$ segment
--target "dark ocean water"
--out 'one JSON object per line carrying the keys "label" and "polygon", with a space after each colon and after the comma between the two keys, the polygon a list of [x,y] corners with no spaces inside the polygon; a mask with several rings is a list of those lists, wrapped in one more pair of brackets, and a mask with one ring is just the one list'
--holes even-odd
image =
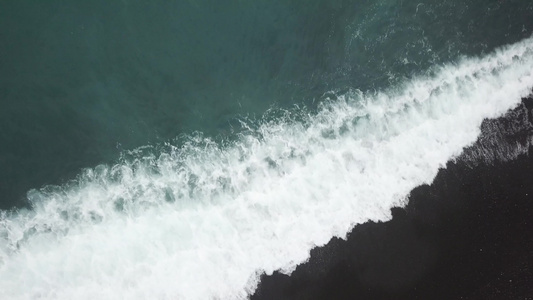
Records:
{"label": "dark ocean water", "polygon": [[[122,1],[3,1],[0,5],[0,277],[0,288],[12,299],[106,298],[144,298],[153,293],[158,298],[203,299],[210,297],[245,298],[257,285],[258,275],[281,269],[288,273],[308,257],[310,248],[324,244],[334,236],[343,237],[355,223],[389,220],[391,206],[403,205],[408,192],[422,183],[431,183],[439,168],[476,140],[483,118],[496,117],[517,105],[533,86],[530,73],[533,69],[533,2],[524,0],[418,1],[320,1],[239,1]],[[524,149],[506,148],[497,140],[471,155],[489,165],[497,159],[512,160]],[[500,150],[492,156],[491,146]]]}
{"label": "dark ocean water", "polygon": [[382,88],[428,71],[429,67],[452,61],[461,55],[482,55],[501,45],[513,43],[530,36],[533,29],[533,4],[528,1],[379,1],[257,1],[150,1],[72,1],[65,3],[54,1],[5,1],[0,6],[0,96],[2,107],[0,111],[0,207],[6,209],[24,203],[25,193],[30,189],[71,179],[83,168],[116,161],[122,151],[173,139],[181,134],[200,131],[209,136],[228,135],[238,124],[236,118],[244,116],[260,117],[270,107],[290,107],[295,104],[313,107],[329,92],[343,92],[349,89],[369,90]]}

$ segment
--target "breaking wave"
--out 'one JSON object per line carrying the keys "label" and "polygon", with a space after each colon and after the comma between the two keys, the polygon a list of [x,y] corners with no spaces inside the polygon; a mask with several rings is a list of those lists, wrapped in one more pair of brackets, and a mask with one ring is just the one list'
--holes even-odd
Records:
{"label": "breaking wave", "polygon": [[267,118],[237,136],[230,142],[220,143],[200,135],[190,136],[180,146],[166,145],[160,149],[145,147],[131,152],[114,166],[102,165],[86,170],[69,184],[29,191],[28,197],[33,209],[4,212],[0,219],[0,296],[8,299],[244,299],[256,288],[260,274],[281,270],[287,274],[307,259],[313,247],[323,245],[334,236],[343,237],[357,224],[369,221],[385,221],[391,218],[390,207],[404,205],[409,192],[418,185],[431,182],[439,169],[473,143],[480,133],[480,125],[485,118],[496,118],[515,106],[533,89],[533,39],[530,38],[481,58],[465,58],[453,64],[436,67],[425,75],[380,92],[366,93],[354,90],[325,101],[315,114],[296,109],[279,113],[276,118]]}

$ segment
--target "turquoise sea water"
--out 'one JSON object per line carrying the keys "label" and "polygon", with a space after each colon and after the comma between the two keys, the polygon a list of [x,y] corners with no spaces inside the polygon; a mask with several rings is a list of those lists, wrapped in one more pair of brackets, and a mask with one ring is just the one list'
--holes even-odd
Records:
{"label": "turquoise sea water", "polygon": [[[533,86],[533,2],[504,0],[494,1],[290,1],[266,0],[124,1],[3,1],[0,10],[0,299],[245,299],[256,289],[260,274],[280,270],[287,274],[309,257],[309,251],[336,236],[344,238],[354,225],[370,221],[389,221],[392,207],[403,206],[411,189],[431,182],[442,167],[478,138],[483,119],[499,117],[531,93]],[[508,153],[498,153],[504,159],[513,159]]]}
{"label": "turquoise sea water", "polygon": [[57,184],[73,178],[83,168],[116,161],[122,151],[174,139],[181,134],[202,131],[206,136],[229,135],[239,127],[238,118],[245,116],[259,118],[270,107],[289,108],[296,105],[313,108],[330,93],[342,93],[349,89],[371,90],[385,87],[428,71],[430,67],[452,61],[462,55],[483,55],[497,46],[515,42],[530,35],[533,29],[533,4],[529,1],[330,1],[190,1],[4,1],[0,5],[0,207],[4,209],[24,204],[27,190],[49,184]]}

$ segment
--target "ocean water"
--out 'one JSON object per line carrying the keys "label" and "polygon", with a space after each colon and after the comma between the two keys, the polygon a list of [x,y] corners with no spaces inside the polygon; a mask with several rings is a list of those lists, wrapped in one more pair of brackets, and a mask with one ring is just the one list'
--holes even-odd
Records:
{"label": "ocean water", "polygon": [[482,119],[499,117],[531,93],[533,86],[533,2],[523,1],[293,1],[127,1],[7,2],[0,4],[0,258],[0,297],[12,299],[244,299],[257,288],[259,274],[281,270],[288,273],[308,258],[310,250],[335,236],[344,237],[355,224],[391,219],[390,207],[403,206],[411,189],[432,181],[438,170],[478,138]]}

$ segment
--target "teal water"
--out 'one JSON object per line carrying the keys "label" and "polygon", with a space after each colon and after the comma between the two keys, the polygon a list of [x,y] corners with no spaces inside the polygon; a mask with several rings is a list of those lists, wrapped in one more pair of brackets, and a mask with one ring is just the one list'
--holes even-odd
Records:
{"label": "teal water", "polygon": [[[533,90],[533,3],[529,1],[276,1],[122,1],[3,1],[0,10],[0,299],[246,299],[256,288],[261,274],[278,270],[288,274],[307,259],[312,248],[326,244],[332,237],[344,238],[355,225],[370,221],[383,222],[392,219],[391,208],[404,206],[412,189],[432,182],[438,172],[480,136],[482,120],[501,116]],[[528,149],[522,145],[499,145],[503,139],[486,140],[479,152],[472,152],[472,160],[492,161],[511,160]],[[517,122],[512,128],[530,125],[526,122]]]}
{"label": "teal water", "polygon": [[256,0],[252,1],[123,1],[2,1],[0,9],[0,209],[24,205],[27,190],[49,184],[60,184],[73,178],[84,168],[116,161],[122,151],[172,140],[180,135],[199,131],[210,137],[231,137],[239,128],[239,117],[259,118],[271,107],[289,108],[305,106],[312,110],[327,97],[354,89],[370,91],[409,79],[415,74],[431,72],[431,67],[451,61],[463,55],[483,55],[498,46],[519,41],[533,33],[533,4],[529,1],[405,1],[277,1]]}

